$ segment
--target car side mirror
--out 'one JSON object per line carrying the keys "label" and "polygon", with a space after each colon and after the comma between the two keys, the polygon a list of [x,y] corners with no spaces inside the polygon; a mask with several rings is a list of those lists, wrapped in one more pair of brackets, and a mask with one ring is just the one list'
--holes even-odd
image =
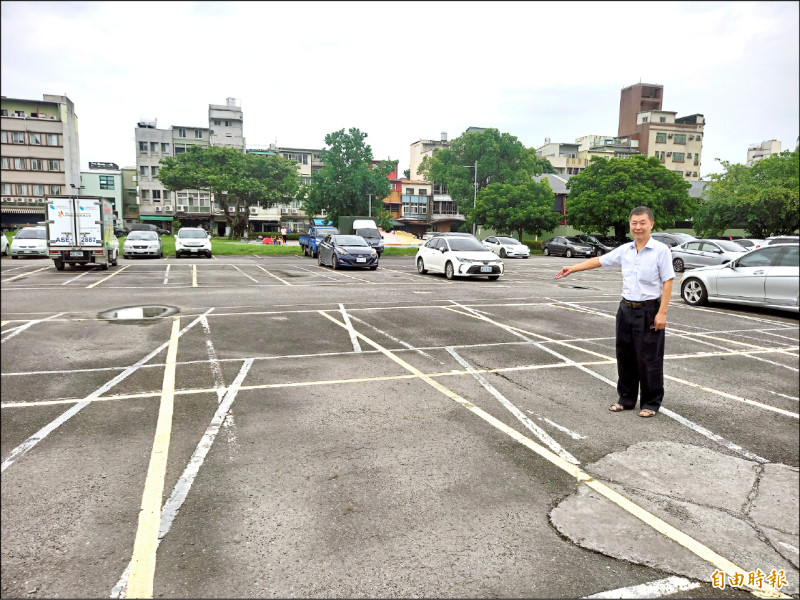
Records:
{"label": "car side mirror", "polygon": [[713,253],[722,254],[723,252],[723,251],[719,249],[717,249],[713,251],[715,252]]}
{"label": "car side mirror", "polygon": [[446,248],[441,248],[439,249],[441,253],[445,253],[446,252]]}

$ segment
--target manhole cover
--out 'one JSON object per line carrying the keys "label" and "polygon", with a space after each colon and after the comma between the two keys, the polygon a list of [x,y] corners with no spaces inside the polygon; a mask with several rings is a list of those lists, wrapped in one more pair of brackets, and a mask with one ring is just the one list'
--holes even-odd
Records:
{"label": "manhole cover", "polygon": [[98,314],[100,318],[115,321],[151,321],[170,316],[176,313],[178,309],[175,307],[155,305],[149,305],[145,306],[136,306],[116,308]]}

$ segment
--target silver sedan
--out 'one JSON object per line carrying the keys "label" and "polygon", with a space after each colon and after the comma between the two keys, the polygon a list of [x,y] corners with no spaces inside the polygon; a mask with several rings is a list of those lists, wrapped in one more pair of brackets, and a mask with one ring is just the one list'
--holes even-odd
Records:
{"label": "silver sedan", "polygon": [[502,258],[511,257],[517,257],[530,258],[530,248],[514,238],[501,236],[490,236],[483,240],[482,244],[488,250],[496,254]]}
{"label": "silver sedan", "polygon": [[731,241],[725,240],[717,240],[701,239],[686,242],[678,246],[671,248],[674,272],[682,272],[687,268],[695,268],[726,263],[738,258],[748,251],[745,248]]}
{"label": "silver sedan", "polygon": [[780,244],[755,249],[728,263],[700,268],[685,276],[681,283],[681,296],[687,304],[694,306],[713,301],[752,305],[798,312],[798,299],[800,255],[800,246],[793,244]]}

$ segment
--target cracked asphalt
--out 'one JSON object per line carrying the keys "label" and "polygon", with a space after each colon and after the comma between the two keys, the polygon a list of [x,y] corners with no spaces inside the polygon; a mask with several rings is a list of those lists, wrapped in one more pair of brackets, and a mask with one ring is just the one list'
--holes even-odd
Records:
{"label": "cracked asphalt", "polygon": [[[748,587],[714,587],[713,573],[724,560],[748,572],[784,572],[780,593],[798,598],[798,476],[800,461],[797,315],[731,306],[688,307],[675,293],[668,312],[663,411],[651,420],[607,411],[615,399],[614,318],[621,285],[619,270],[594,270],[558,282],[552,277],[569,259],[546,257],[506,261],[506,274],[497,282],[417,275],[412,257],[383,257],[378,271],[332,270],[303,257],[217,257],[210,259],[121,260],[118,268],[56,271],[49,261],[2,259],[0,389],[2,470],[0,597],[124,597],[130,582],[149,578],[153,597],[298,597],[575,598],[602,594],[729,598],[753,597]],[[144,305],[175,308],[174,314],[149,319],[109,321],[101,313]],[[158,507],[156,544],[146,545],[148,494]],[[153,573],[142,575],[147,556],[153,559]],[[166,457],[163,474],[153,467],[158,457]]]}

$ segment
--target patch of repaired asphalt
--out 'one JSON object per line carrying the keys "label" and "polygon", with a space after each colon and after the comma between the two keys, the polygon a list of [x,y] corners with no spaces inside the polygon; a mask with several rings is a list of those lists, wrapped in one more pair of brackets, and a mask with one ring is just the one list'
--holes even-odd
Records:
{"label": "patch of repaired asphalt", "polygon": [[[798,573],[800,469],[780,464],[761,464],[700,447],[669,442],[644,442],[630,447],[626,451],[611,454],[584,469],[593,477],[615,489],[648,511],[707,546],[749,573],[758,569],[768,575],[773,569],[784,571],[787,582],[780,590],[785,594],[798,595]],[[715,567],[652,528],[586,486],[580,486],[576,492],[564,500],[550,512],[551,521],[558,531],[580,546],[617,558],[709,583]]]}

